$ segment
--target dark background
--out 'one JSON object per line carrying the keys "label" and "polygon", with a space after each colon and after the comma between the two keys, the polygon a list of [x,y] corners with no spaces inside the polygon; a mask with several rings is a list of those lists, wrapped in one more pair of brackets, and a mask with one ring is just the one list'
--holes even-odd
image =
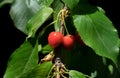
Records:
{"label": "dark background", "polygon": [[[9,57],[15,49],[19,47],[24,41],[26,37],[26,35],[22,33],[22,32],[15,28],[13,23],[9,15],[10,5],[11,4],[7,4],[5,5],[1,8],[0,9],[0,78],[2,78],[6,68],[7,62],[7,61]],[[92,5],[97,5],[101,7],[105,10],[107,17],[112,21],[114,26],[115,26],[119,33],[120,35],[120,14],[119,10],[120,8],[120,4],[117,3],[119,3],[118,1],[120,0],[89,0]]]}
{"label": "dark background", "polygon": [[24,41],[26,37],[26,35],[22,33],[22,32],[15,28],[13,23],[9,15],[10,5],[8,4],[6,5],[1,8],[0,9],[0,78],[2,78],[5,70],[6,68],[7,61],[12,52],[21,45]]}

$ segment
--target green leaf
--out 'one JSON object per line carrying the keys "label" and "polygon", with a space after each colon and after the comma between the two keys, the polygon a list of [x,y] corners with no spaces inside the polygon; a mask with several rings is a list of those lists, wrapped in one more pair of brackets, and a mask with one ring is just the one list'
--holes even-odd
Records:
{"label": "green leaf", "polygon": [[72,78],[86,78],[86,76],[82,73],[75,70],[70,70],[69,73],[69,77]]}
{"label": "green leaf", "polygon": [[30,43],[31,42],[26,41],[17,49],[16,49],[9,59],[6,71],[4,75],[4,78],[18,78],[24,73],[30,70],[36,66],[37,64],[38,66],[38,44],[37,42],[34,48]]}
{"label": "green leaf", "polygon": [[112,65],[108,65],[108,68],[110,72],[110,74],[113,74],[114,68]]}
{"label": "green leaf", "polygon": [[29,72],[23,74],[20,78],[48,78],[49,73],[52,72],[51,70],[53,66],[52,62],[45,62],[41,64],[36,66],[37,67],[35,67]]}
{"label": "green leaf", "polygon": [[92,12],[94,13],[86,14],[77,14],[73,15],[74,23],[74,24],[82,39],[87,45],[93,49],[96,53],[97,54],[101,56],[106,57],[110,59],[115,63],[117,62],[117,57],[119,52],[118,43],[118,39],[119,39],[117,31],[110,20],[101,12],[97,11]]}
{"label": "green leaf", "polygon": [[[61,9],[63,8],[63,3],[59,0],[55,0],[52,6],[52,8],[54,9],[53,18],[55,22],[57,19],[58,14]],[[58,31],[59,31],[60,27],[60,21],[57,21],[55,24],[55,30]]]}
{"label": "green leaf", "polygon": [[[51,72],[51,70],[53,66],[52,62],[44,62],[44,63],[40,64],[40,66],[33,70],[31,74],[32,77],[34,78],[34,77],[36,77],[36,76],[40,78],[47,78],[49,74],[49,72]],[[34,71],[34,75],[32,75]],[[35,76],[34,76],[35,75]]]}
{"label": "green leaf", "polygon": [[12,0],[2,0],[4,1],[0,2],[0,8],[6,4],[10,4],[14,1]]}
{"label": "green leaf", "polygon": [[27,27],[29,35],[29,37],[32,36],[34,36],[37,30],[47,19],[52,13],[53,12],[52,8],[46,7],[43,8],[34,15],[28,22]]}
{"label": "green leaf", "polygon": [[105,14],[105,10],[102,8],[98,6],[98,8],[97,6],[98,10],[104,14]]}
{"label": "green leaf", "polygon": [[39,4],[41,5],[50,6],[52,4],[54,0],[35,0],[38,1]]}
{"label": "green leaf", "polygon": [[97,71],[95,71],[91,73],[91,78],[96,78],[97,75]]}
{"label": "green leaf", "polygon": [[39,10],[41,6],[39,6],[39,5],[36,1],[32,0],[15,0],[11,7],[10,11],[10,15],[13,21],[16,28],[18,28],[18,29],[26,34],[28,34],[28,32],[26,28],[26,25],[29,19],[37,12],[39,11],[37,10]]}
{"label": "green leaf", "polygon": [[42,48],[41,53],[45,54],[48,53],[49,53],[52,49],[50,45],[46,45]]}
{"label": "green leaf", "polygon": [[11,7],[10,11],[10,15],[16,28],[23,32],[24,33],[28,35],[28,31],[26,27],[26,26],[28,22],[31,18],[33,16],[41,9],[46,6],[50,6],[50,5],[53,1],[54,0],[49,0],[50,1],[48,4],[48,0],[44,0],[45,1],[41,0],[37,1],[39,0],[15,0]]}
{"label": "green leaf", "polygon": [[120,46],[120,38],[119,40],[119,48]]}
{"label": "green leaf", "polygon": [[61,0],[71,9],[72,9],[78,4],[79,0]]}

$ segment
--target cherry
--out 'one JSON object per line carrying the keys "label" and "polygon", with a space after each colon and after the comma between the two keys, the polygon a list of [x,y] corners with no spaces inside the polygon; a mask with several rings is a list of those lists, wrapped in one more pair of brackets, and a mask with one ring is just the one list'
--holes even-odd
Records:
{"label": "cherry", "polygon": [[75,38],[75,39],[80,45],[85,46],[85,44],[78,33],[76,33]]}
{"label": "cherry", "polygon": [[51,47],[56,48],[57,47],[62,43],[63,39],[63,34],[62,33],[53,31],[54,32],[51,32],[48,36],[48,42]]}
{"label": "cherry", "polygon": [[67,35],[63,37],[63,44],[66,49],[69,50],[73,49],[75,40],[73,35]]}

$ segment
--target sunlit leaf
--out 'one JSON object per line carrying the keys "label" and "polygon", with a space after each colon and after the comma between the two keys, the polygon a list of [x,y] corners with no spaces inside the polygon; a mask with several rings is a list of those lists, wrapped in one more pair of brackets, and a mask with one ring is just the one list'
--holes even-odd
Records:
{"label": "sunlit leaf", "polygon": [[29,35],[30,36],[34,36],[37,30],[45,21],[51,14],[53,12],[52,8],[46,7],[43,8],[39,11],[28,21],[27,28]]}
{"label": "sunlit leaf", "polygon": [[82,73],[75,70],[70,70],[69,73],[69,78],[86,78],[86,76]]}
{"label": "sunlit leaf", "polygon": [[72,9],[78,4],[79,0],[61,0],[71,9]]}
{"label": "sunlit leaf", "polygon": [[35,0],[38,1],[39,4],[41,5],[50,6],[52,4],[54,0]]}
{"label": "sunlit leaf", "polygon": [[53,66],[52,62],[45,62],[43,63],[39,65],[38,65],[32,69],[32,70],[27,72],[23,74],[20,78],[48,78],[48,77],[50,73],[51,72],[53,71],[51,71]]}
{"label": "sunlit leaf", "polygon": [[[56,22],[57,18],[59,12],[63,7],[63,3],[59,0],[55,0],[52,6],[54,10],[53,16],[54,22],[55,20]],[[55,23],[55,30],[58,31],[59,31],[60,27],[60,22],[58,21]]]}
{"label": "sunlit leaf", "polygon": [[42,48],[41,52],[44,54],[49,53],[52,49],[50,45],[46,45]]}
{"label": "sunlit leaf", "polygon": [[28,32],[26,28],[26,25],[28,21],[40,8],[39,4],[35,1],[31,0],[32,1],[26,0],[15,0],[11,7],[10,11],[10,15],[13,21],[16,28],[18,28],[18,29],[26,34],[28,34]]}
{"label": "sunlit leaf", "polygon": [[117,30],[116,30],[110,20],[102,13],[98,11],[97,11],[95,12],[94,12],[90,14],[85,14],[79,15],[81,14],[76,14],[73,16],[74,22],[74,24],[77,30],[81,36],[81,37],[86,44],[93,49],[96,53],[97,54],[101,56],[106,57],[110,59],[115,63],[117,62],[117,58],[119,50],[118,45],[118,38],[119,40],[118,35]]}
{"label": "sunlit leaf", "polygon": [[31,18],[33,16],[41,9],[46,6],[50,6],[53,1],[54,0],[49,0],[49,2],[48,4],[48,0],[38,0],[40,1],[36,0],[14,0],[14,2],[11,6],[10,11],[10,15],[14,23],[15,27],[24,33],[28,35],[28,31],[26,27],[27,23]]}
{"label": "sunlit leaf", "polygon": [[36,66],[37,64],[38,66],[38,44],[37,42],[34,48],[30,43],[31,42],[26,41],[17,49],[16,49],[9,59],[6,71],[4,77],[5,78],[18,78],[24,73],[30,70]]}

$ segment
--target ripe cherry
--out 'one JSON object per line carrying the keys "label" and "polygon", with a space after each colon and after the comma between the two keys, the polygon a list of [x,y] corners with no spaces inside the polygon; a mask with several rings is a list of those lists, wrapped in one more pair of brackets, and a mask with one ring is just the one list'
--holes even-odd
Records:
{"label": "ripe cherry", "polygon": [[57,47],[62,43],[63,39],[63,34],[62,33],[53,31],[54,32],[51,32],[48,36],[48,42],[51,47],[56,48]]}
{"label": "ripe cherry", "polygon": [[63,44],[66,49],[69,50],[73,49],[75,40],[73,35],[67,35],[63,37]]}
{"label": "ripe cherry", "polygon": [[85,44],[82,40],[79,34],[77,33],[76,32],[75,39],[80,45],[85,46]]}

